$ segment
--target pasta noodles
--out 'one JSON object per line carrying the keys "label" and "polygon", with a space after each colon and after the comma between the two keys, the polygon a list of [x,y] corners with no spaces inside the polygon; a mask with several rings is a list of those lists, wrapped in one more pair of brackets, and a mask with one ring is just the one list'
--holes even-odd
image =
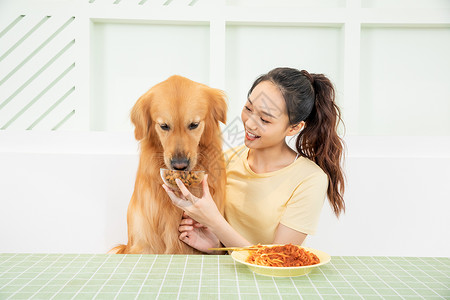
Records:
{"label": "pasta noodles", "polygon": [[285,245],[267,246],[258,245],[254,246],[249,249],[249,255],[246,260],[246,262],[263,266],[280,267],[293,267],[313,265],[320,262],[319,258],[313,253],[304,249],[305,248],[290,244]]}

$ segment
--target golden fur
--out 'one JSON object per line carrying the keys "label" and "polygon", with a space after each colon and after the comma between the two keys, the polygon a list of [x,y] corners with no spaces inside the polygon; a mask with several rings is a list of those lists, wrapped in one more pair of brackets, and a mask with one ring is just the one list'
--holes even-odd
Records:
{"label": "golden fur", "polygon": [[131,120],[135,127],[135,137],[140,143],[140,159],[136,178],[134,191],[128,207],[127,217],[128,229],[128,244],[115,247],[108,253],[128,254],[193,254],[199,252],[180,241],[178,228],[183,211],[173,205],[167,194],[162,187],[163,182],[160,176],[160,168],[173,169],[173,158],[181,158],[189,160],[188,170],[205,170],[208,175],[208,182],[211,193],[220,211],[223,212],[225,196],[225,188],[226,178],[219,122],[225,123],[227,108],[223,92],[180,76],[173,76],[156,85],[138,99],[131,112]]}

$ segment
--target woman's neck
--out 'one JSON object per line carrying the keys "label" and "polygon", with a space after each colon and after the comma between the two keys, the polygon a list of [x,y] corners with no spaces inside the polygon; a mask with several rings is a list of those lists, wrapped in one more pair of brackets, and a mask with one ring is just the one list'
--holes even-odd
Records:
{"label": "woman's neck", "polygon": [[284,144],[279,147],[275,147],[260,149],[249,149],[247,160],[250,167],[255,173],[266,173],[276,171],[285,167],[291,164],[294,160],[297,154],[286,144]]}

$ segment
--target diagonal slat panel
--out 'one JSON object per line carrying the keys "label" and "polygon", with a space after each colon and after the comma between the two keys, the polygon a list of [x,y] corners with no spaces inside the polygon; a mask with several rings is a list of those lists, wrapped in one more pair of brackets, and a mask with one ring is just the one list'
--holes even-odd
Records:
{"label": "diagonal slat panel", "polygon": [[75,41],[73,40],[65,45],[64,47],[55,54],[54,54],[52,58],[48,61],[35,72],[17,89],[11,94],[1,103],[0,104],[0,110],[1,110],[7,105],[16,97],[27,88],[30,89],[29,90],[33,88],[28,88],[33,82],[36,82],[36,80],[39,76],[42,77],[41,75],[61,56],[74,45]]}
{"label": "diagonal slat panel", "polygon": [[[43,28],[42,27],[40,31],[44,29],[48,31],[54,31],[51,35],[47,37],[47,35],[38,31],[33,35],[35,36],[29,38],[27,42],[23,44],[24,51],[20,52],[18,48],[15,55],[8,55],[13,61],[8,64],[8,62],[4,62],[0,70],[0,86],[4,83],[39,52],[47,50],[46,46],[68,26],[73,22],[74,18],[69,18],[65,23],[60,26],[55,30],[53,28],[55,22],[47,22],[46,26],[51,26],[50,29]],[[27,54],[31,49],[35,49],[31,53]],[[44,41],[42,41],[42,37],[46,37]]]}
{"label": "diagonal slat panel", "polygon": [[33,83],[33,87],[24,91],[12,104],[9,108],[7,118],[0,118],[0,120],[4,120],[0,126],[4,129],[26,129],[30,124],[31,120],[33,120],[43,113],[59,94],[61,90],[65,89],[69,86],[73,86],[73,70],[75,66],[71,58],[71,53],[67,53],[68,54],[58,59],[56,63],[49,68],[47,76],[40,76]]}
{"label": "diagonal slat panel", "polygon": [[127,7],[144,6],[142,5],[155,7],[166,6],[171,6],[171,7],[175,6],[180,7],[190,6],[194,6],[201,1],[197,0],[85,0],[90,4],[101,6],[99,5],[106,6],[114,6]]}
{"label": "diagonal slat panel", "polygon": [[74,126],[73,125],[77,115],[76,107],[76,103],[74,102],[78,101],[77,89],[69,96],[63,102],[57,106],[53,112],[45,119],[45,123],[41,124],[48,126],[50,130],[73,130]]}
{"label": "diagonal slat panel", "polygon": [[[2,23],[1,28],[4,32],[3,35],[0,39],[0,56],[4,57],[0,63],[0,74],[6,74],[7,70],[10,70],[9,63],[17,60],[16,53],[24,46],[22,45],[28,41],[25,38],[22,43],[18,43],[34,27],[44,19],[48,21],[50,18],[44,15],[28,15],[26,16],[19,16],[19,18],[12,18],[6,22],[6,20],[1,20]],[[16,24],[13,26],[9,26],[11,22]],[[45,22],[39,27],[45,27]],[[35,35],[33,34],[29,37],[31,38]],[[15,51],[10,51],[13,47]],[[34,32],[38,31],[38,27]],[[9,56],[4,54],[9,53]],[[5,29],[9,27],[8,31]],[[12,21],[17,20],[19,21]]]}
{"label": "diagonal slat panel", "polygon": [[[52,26],[53,17],[43,16],[41,15],[40,17],[36,16],[34,21],[38,23],[39,19],[45,18],[47,20],[30,35],[11,52],[0,61],[0,86],[2,86],[4,82],[6,82],[8,74],[22,62],[28,56],[32,53],[32,49],[43,42],[47,36],[47,32]],[[11,29],[8,34],[13,36],[18,39],[23,35],[30,31],[30,28],[34,25],[29,22],[29,17],[25,17],[24,21],[28,20],[28,28],[21,28],[19,25]],[[1,54],[5,53],[15,45],[10,45],[7,47],[2,47],[4,48]],[[23,21],[20,25],[24,25]],[[14,42],[17,44],[17,41]]]}
{"label": "diagonal slat panel", "polygon": [[189,4],[187,5],[191,6],[195,6],[199,0],[191,0]]}
{"label": "diagonal slat panel", "polygon": [[[41,123],[50,116],[55,113],[54,109],[67,99],[61,99],[68,91],[74,88],[74,84],[76,77],[76,65],[71,64],[71,60],[61,58],[61,65],[65,65],[68,69],[57,69],[62,74],[55,74],[59,77],[55,76],[54,80],[48,83],[53,85],[50,88],[46,90],[34,104],[30,106],[24,111],[22,116],[15,121],[12,128],[16,128],[32,130],[34,127],[39,128],[41,126],[30,126],[35,123],[39,125]],[[54,104],[58,102],[58,105]]]}
{"label": "diagonal slat panel", "polygon": [[29,29],[22,35],[20,35],[20,38],[12,45],[5,51],[1,51],[0,56],[0,62],[4,59],[12,52],[18,47],[30,36],[44,24],[51,17],[47,16],[46,16],[42,18],[36,24]]}
{"label": "diagonal slat panel", "polygon": [[123,8],[127,8],[138,7],[139,0],[114,0],[110,1],[110,3],[112,6],[112,8],[118,7]]}
{"label": "diagonal slat panel", "polygon": [[70,124],[70,121],[73,120],[73,116],[74,116],[76,112],[77,111],[73,110],[71,111],[53,127],[52,126],[52,130],[56,130],[67,129],[68,124]]}
{"label": "diagonal slat panel", "polygon": [[3,28],[1,31],[0,32],[0,39],[8,32],[19,22],[25,17],[25,15],[21,15],[16,18],[9,24],[4,28],[3,27],[3,24],[0,25],[0,28]]}
{"label": "diagonal slat panel", "polygon": [[30,101],[26,103],[27,104],[15,114],[12,117],[9,121],[4,124],[0,129],[4,130],[11,126],[18,118],[22,117],[23,121],[28,120],[27,116],[25,116],[25,114],[29,109],[32,106],[38,101],[51,89],[56,85],[71,71],[72,71],[75,66],[75,64],[73,64],[67,68],[60,74],[42,90]]}
{"label": "diagonal slat panel", "polygon": [[145,6],[154,7],[164,6],[162,5],[168,0],[148,0],[145,2]]}
{"label": "diagonal slat panel", "polygon": [[[73,123],[76,118],[76,111],[77,92],[76,88],[72,87],[66,91],[53,99],[54,103],[52,109],[32,130],[44,131],[57,130],[59,129],[64,130],[69,130],[74,129]],[[75,110],[75,114],[71,114]],[[69,118],[65,118],[70,114]],[[56,125],[61,124],[58,126]]]}
{"label": "diagonal slat panel", "polygon": [[[2,104],[9,96],[18,90],[25,81],[41,67],[45,61],[49,61],[54,56],[56,52],[69,42],[73,40],[74,33],[73,18],[65,18],[53,16],[37,31],[19,47],[4,60],[0,64],[0,80],[3,82],[0,85],[0,111],[5,104]],[[62,31],[58,30],[67,23],[69,23]]]}
{"label": "diagonal slat panel", "polygon": [[[43,37],[40,45],[45,44],[40,51],[30,50],[33,56],[18,68],[17,71],[0,86],[0,124],[1,128],[27,129],[31,123],[44,113],[61,94],[58,94],[58,89],[66,89],[75,85],[75,80],[74,76],[69,74],[62,78],[60,83],[56,83],[44,93],[40,95],[43,89],[49,86],[61,73],[75,62],[75,49],[73,18],[63,17],[51,17],[52,24],[45,31],[40,33]],[[62,87],[61,82],[71,81],[66,84]]]}
{"label": "diagonal slat panel", "polygon": [[[36,128],[43,128],[44,124],[43,120],[49,121],[50,117],[48,117],[53,111],[55,116],[57,114],[56,113],[55,109],[62,106],[61,103],[68,103],[70,100],[72,95],[75,90],[75,87],[72,87],[57,100],[42,114],[26,129],[28,130],[32,130]],[[71,102],[71,107],[73,107],[73,105]]]}
{"label": "diagonal slat panel", "polygon": [[90,1],[88,2],[92,4],[93,5],[112,5],[115,0],[93,0],[95,1]]}

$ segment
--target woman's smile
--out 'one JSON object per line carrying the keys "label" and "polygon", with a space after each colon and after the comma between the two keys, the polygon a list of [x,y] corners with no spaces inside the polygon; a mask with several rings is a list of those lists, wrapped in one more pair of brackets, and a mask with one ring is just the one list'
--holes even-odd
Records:
{"label": "woman's smile", "polygon": [[252,141],[256,140],[257,139],[261,137],[259,136],[258,136],[254,134],[253,134],[247,130],[245,132],[245,136],[247,140]]}

